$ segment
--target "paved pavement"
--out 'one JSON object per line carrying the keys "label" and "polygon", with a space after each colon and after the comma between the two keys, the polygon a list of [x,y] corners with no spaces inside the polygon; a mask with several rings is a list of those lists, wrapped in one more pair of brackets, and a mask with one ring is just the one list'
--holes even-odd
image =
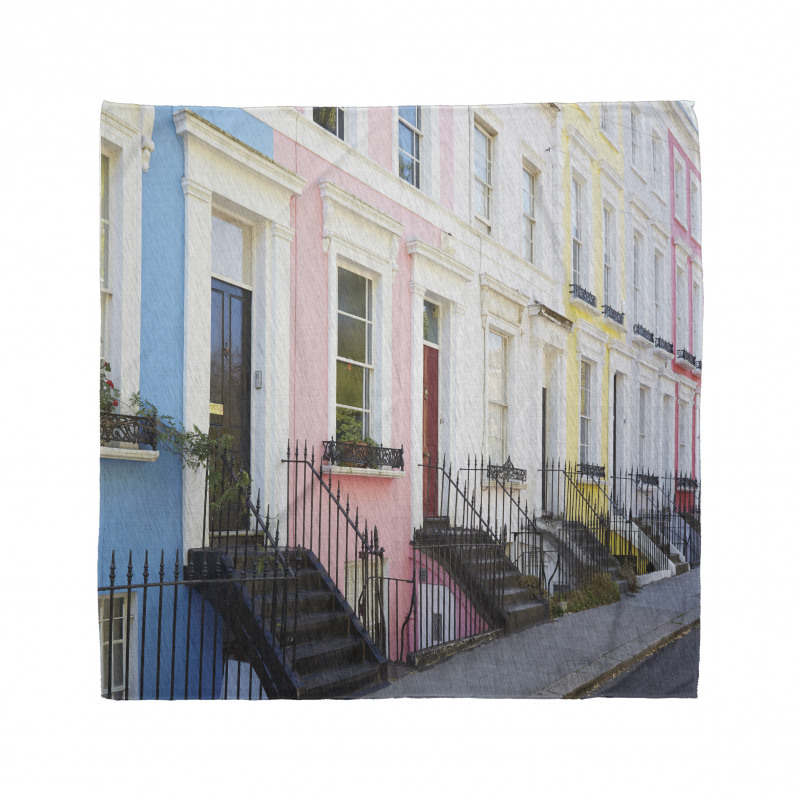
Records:
{"label": "paved pavement", "polygon": [[424,698],[559,698],[575,696],[587,690],[598,681],[606,679],[694,625],[700,618],[700,572],[699,568],[680,576],[665,579],[643,587],[637,594],[624,596],[618,603],[564,616],[552,622],[488,641],[432,666],[403,675],[365,698],[419,697]]}

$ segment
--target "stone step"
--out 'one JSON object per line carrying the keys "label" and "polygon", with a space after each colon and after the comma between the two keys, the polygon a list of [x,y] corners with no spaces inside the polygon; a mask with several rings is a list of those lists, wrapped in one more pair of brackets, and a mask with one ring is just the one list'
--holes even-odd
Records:
{"label": "stone step", "polygon": [[298,674],[305,675],[363,661],[365,655],[363,642],[359,637],[351,636],[338,636],[327,639],[316,639],[297,645],[296,649],[290,649],[293,667]]}
{"label": "stone step", "polygon": [[298,692],[300,698],[313,699],[339,697],[356,692],[367,684],[373,683],[377,686],[381,681],[381,674],[380,665],[371,661],[359,664],[342,666],[309,675],[302,679]]}

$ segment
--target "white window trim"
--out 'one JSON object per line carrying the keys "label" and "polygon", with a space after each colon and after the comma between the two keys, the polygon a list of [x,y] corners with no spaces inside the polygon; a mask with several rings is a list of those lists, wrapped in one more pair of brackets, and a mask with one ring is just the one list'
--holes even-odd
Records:
{"label": "white window trim", "polygon": [[[621,311],[619,300],[619,285],[621,272],[619,254],[619,229],[618,213],[615,205],[604,197],[601,212],[601,236],[609,235],[610,262],[606,260],[606,243],[604,237],[601,244],[603,277],[603,305],[611,306],[614,310]],[[605,212],[608,212],[611,225],[610,233],[606,228]],[[609,271],[611,277],[608,283],[608,293],[606,293],[606,275]]]}
{"label": "white window trim", "polygon": [[[674,219],[679,222],[684,229],[688,230],[689,226],[687,218],[686,200],[687,178],[687,168],[684,160],[679,153],[676,148],[673,148],[673,166],[672,173],[674,212]],[[677,201],[677,192],[676,169],[679,165],[681,169],[683,177],[680,197],[682,197],[683,208],[681,209]]]}
{"label": "white window trim", "polygon": [[[639,177],[646,182],[644,163],[644,157],[645,137],[642,125],[642,114],[637,106],[631,104],[630,109],[631,147],[631,166]],[[638,160],[635,156],[638,151]]]}
{"label": "white window trim", "polygon": [[[484,451],[490,458],[489,437],[489,421],[490,409],[492,405],[504,407],[504,428],[501,439],[502,445],[502,451],[499,463],[505,463],[510,451],[509,438],[510,440],[512,402],[511,404],[512,387],[511,370],[513,334],[508,333],[509,328],[503,324],[500,328],[497,324],[498,320],[494,319],[486,325],[484,338],[485,348],[485,377],[486,395],[484,440],[486,444]],[[505,390],[506,400],[505,404],[492,401],[489,396],[489,341],[492,334],[501,337],[504,342],[504,362],[503,369],[505,381]]]}
{"label": "white window trim", "polygon": [[[122,634],[123,650],[122,654],[123,664],[127,663],[127,677],[128,699],[134,700],[139,698],[139,652],[137,614],[138,593],[133,590],[130,594],[130,612],[128,616],[128,590],[122,586],[114,594],[114,601],[123,600],[123,625]],[[100,651],[101,673],[100,687],[103,694],[103,685],[107,678],[108,672],[108,662],[104,657],[104,648],[102,628],[102,623],[105,618],[103,612],[111,593],[105,592],[98,595],[98,631]],[[113,691],[120,691],[124,700],[125,680],[125,674],[123,670],[123,678],[121,686]],[[113,619],[108,628],[113,640]],[[126,635],[129,629],[130,635]],[[128,652],[126,658],[126,648]]]}
{"label": "white window trim", "polygon": [[[694,241],[701,245],[702,237],[702,200],[701,185],[699,180],[695,174],[691,172],[690,177],[689,219],[690,233]],[[696,195],[697,199],[697,213],[695,217],[692,200]]]}
{"label": "white window trim", "polygon": [[[617,129],[618,125],[617,117],[619,109],[617,103],[600,103],[600,112],[599,129],[600,133],[612,147],[616,150],[618,149],[619,133]],[[606,119],[608,123],[607,126],[603,126]]]}
{"label": "white window trim", "polygon": [[[536,217],[540,206],[541,188],[541,171],[532,165],[527,159],[523,159],[522,167],[523,181],[527,181],[527,176],[531,176],[533,183],[533,191],[532,195],[533,207],[533,218],[528,215],[528,209],[523,207],[522,211],[523,231],[523,259],[529,263],[536,265],[539,260],[538,255],[538,242]],[[532,222],[530,244],[528,244],[528,228]],[[523,190],[522,195],[526,194],[526,189],[523,182]]]}
{"label": "white window trim", "polygon": [[[578,392],[580,388],[580,361],[587,361],[592,367],[594,381],[591,402],[591,417],[593,421],[590,434],[590,463],[599,464],[601,455],[600,443],[602,398],[599,381],[605,360],[606,348],[610,337],[596,328],[590,323],[578,320],[573,329],[576,333],[576,351],[578,366]],[[580,407],[578,405],[577,428],[578,457],[580,453]]]}
{"label": "white window trim", "polygon": [[[500,237],[500,216],[498,202],[498,189],[500,170],[500,157],[498,145],[498,128],[492,125],[486,120],[485,115],[478,112],[473,112],[470,129],[470,201],[471,217],[474,227],[481,233],[499,241]],[[488,185],[489,191],[489,218],[485,218],[480,214],[475,206],[475,182],[477,178],[474,165],[475,151],[475,128],[479,128],[488,139],[489,148],[490,180]],[[474,226],[476,219],[482,225]],[[488,230],[484,230],[483,226],[487,226]]]}
{"label": "white window trim", "polygon": [[101,114],[101,152],[109,157],[109,284],[107,293],[106,328],[104,332],[103,356],[111,367],[111,377],[124,402],[139,389],[140,357],[142,181],[142,174],[149,166],[149,157],[153,147],[151,139],[154,109],[150,107],[119,106],[104,102]]}
{"label": "white window trim", "polygon": [[[393,161],[399,178],[409,185],[422,191],[424,186],[424,181],[426,169],[426,161],[424,157],[427,149],[425,137],[426,118],[430,115],[429,108],[422,106],[417,106],[419,115],[418,120],[420,124],[416,128],[400,116],[399,107],[393,109],[396,122],[393,140]],[[399,129],[401,125],[407,127],[412,133],[418,137],[419,158],[418,173],[418,184],[409,182],[399,174],[399,158],[400,154],[399,135]]]}
{"label": "white window trim", "polygon": [[371,437],[389,447],[392,442],[391,398],[392,394],[392,284],[397,265],[400,237],[404,226],[328,180],[321,180],[319,184],[323,207],[323,246],[328,256],[329,307],[328,352],[329,375],[328,386],[328,431],[334,435],[336,428],[336,371],[338,324],[338,266],[359,273],[373,280],[373,370]]}

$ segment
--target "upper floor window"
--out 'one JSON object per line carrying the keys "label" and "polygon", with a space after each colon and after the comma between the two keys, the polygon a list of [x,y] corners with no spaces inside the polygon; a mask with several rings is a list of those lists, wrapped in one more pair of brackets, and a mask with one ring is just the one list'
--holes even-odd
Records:
{"label": "upper floor window", "polygon": [[582,359],[580,373],[580,420],[579,443],[579,463],[590,463],[590,457],[591,409],[591,365]]}
{"label": "upper floor window", "polygon": [[600,127],[602,131],[611,142],[615,141],[615,134],[613,122],[613,109],[612,104],[607,104],[603,103],[600,108]]}
{"label": "upper floor window", "polygon": [[110,209],[110,177],[109,156],[101,154],[100,174],[101,178],[100,227],[100,290],[101,312],[101,356],[105,357],[107,352],[106,345],[107,334],[106,329],[107,307],[110,296],[109,271]]}
{"label": "upper floor window", "polygon": [[313,107],[313,121],[339,138],[344,141],[344,112],[343,108],[337,107]]}
{"label": "upper floor window", "polygon": [[632,161],[634,166],[641,169],[642,163],[642,140],[640,126],[640,114],[635,108],[631,108],[631,141]]}
{"label": "upper floor window", "polygon": [[633,241],[633,311],[634,321],[641,324],[643,320],[641,315],[643,311],[641,297],[641,259],[643,243],[642,242],[642,236],[635,231]]}
{"label": "upper floor window", "polygon": [[686,220],[686,187],[685,168],[683,163],[675,153],[674,162],[674,197],[675,217],[681,222],[685,224]]}
{"label": "upper floor window", "polygon": [[691,225],[691,232],[693,237],[698,243],[701,242],[702,233],[701,228],[701,214],[700,191],[700,185],[693,176],[691,180],[690,189],[690,203]]}
{"label": "upper floor window", "polygon": [[614,266],[616,261],[615,254],[616,243],[615,238],[614,211],[604,205],[602,218],[603,224],[603,279],[604,301],[606,305],[613,306],[615,301]]}
{"label": "upper floor window", "polygon": [[418,189],[420,185],[420,160],[421,126],[421,106],[405,106],[398,109],[399,176]]}
{"label": "upper floor window", "polygon": [[663,255],[659,250],[654,251],[653,274],[654,320],[655,336],[665,336],[667,326],[664,316],[662,293]]}
{"label": "upper floor window", "polygon": [[653,187],[657,192],[661,192],[663,185],[663,170],[662,147],[662,142],[656,131],[653,131],[651,139],[653,182]]}
{"label": "upper floor window", "polygon": [[371,435],[371,389],[373,370],[373,300],[372,281],[359,274],[338,267],[338,329],[336,375],[336,438],[345,441],[360,441]]}
{"label": "upper floor window", "polygon": [[500,334],[490,331],[488,335],[488,376],[489,380],[488,403],[488,452],[493,464],[503,463],[507,455],[508,379],[508,340]]}
{"label": "upper floor window", "polygon": [[475,217],[480,227],[487,233],[491,233],[492,217],[493,161],[493,137],[477,123],[474,127],[474,197],[473,197]]}
{"label": "upper floor window", "polygon": [[639,397],[639,432],[638,465],[640,469],[648,466],[647,461],[647,443],[646,439],[647,433],[647,409],[649,401],[649,391],[645,386],[640,386]]}
{"label": "upper floor window", "polygon": [[523,250],[524,258],[533,264],[534,258],[535,203],[536,185],[536,177],[534,173],[527,168],[523,168],[522,177],[522,199],[523,211],[522,215],[523,235]]}
{"label": "upper floor window", "polygon": [[581,261],[583,241],[583,185],[573,176],[571,187],[571,217],[572,239],[572,279],[574,285],[581,285]]}

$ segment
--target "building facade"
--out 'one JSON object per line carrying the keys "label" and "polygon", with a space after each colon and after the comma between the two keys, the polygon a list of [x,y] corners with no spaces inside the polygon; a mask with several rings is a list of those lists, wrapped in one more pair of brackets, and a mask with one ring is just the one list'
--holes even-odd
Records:
{"label": "building facade", "polygon": [[[490,601],[470,592],[468,579],[438,551],[423,566],[417,534],[435,523],[452,531],[466,506],[512,570],[532,562],[541,577],[558,563],[539,532],[536,559],[532,543],[536,520],[549,513],[547,465],[584,465],[588,474],[683,472],[699,479],[699,401],[702,322],[700,183],[696,122],[680,103],[440,107],[153,108],[104,104],[101,120],[101,353],[124,406],[135,392],[186,428],[232,434],[237,463],[246,471],[277,553],[300,547],[317,558],[359,624],[390,660],[418,650],[491,627]],[[203,664],[186,695],[218,696],[232,686],[227,663],[254,663],[233,642],[229,620],[211,596],[183,580],[213,539],[203,470],[186,469],[168,449],[110,440],[102,441],[99,580],[105,654],[114,648],[115,618],[143,649],[146,601],[140,583],[109,602],[108,562],[121,552],[165,553],[168,574],[174,565],[171,660],[183,640],[179,664]],[[106,692],[123,682],[143,696],[166,695],[166,669],[145,686],[144,661],[126,656],[126,668],[105,678]],[[297,470],[308,476],[357,544],[338,546],[338,528],[305,532],[306,518],[323,511]],[[380,627],[368,621],[372,555],[394,606],[380,594]],[[223,631],[199,644],[180,607]],[[383,624],[393,613],[404,629],[390,633]]]}

